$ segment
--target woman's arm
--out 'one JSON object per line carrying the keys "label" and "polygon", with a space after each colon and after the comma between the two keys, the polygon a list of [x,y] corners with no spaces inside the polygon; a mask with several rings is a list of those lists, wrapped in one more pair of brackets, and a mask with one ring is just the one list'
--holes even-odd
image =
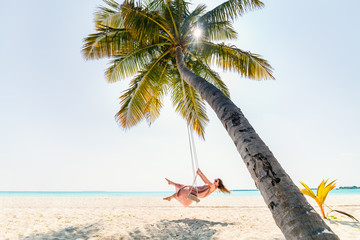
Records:
{"label": "woman's arm", "polygon": [[206,177],[201,171],[199,168],[197,171],[198,176],[199,175],[200,176],[204,183],[210,185],[210,186],[214,184],[213,183],[209,181]]}

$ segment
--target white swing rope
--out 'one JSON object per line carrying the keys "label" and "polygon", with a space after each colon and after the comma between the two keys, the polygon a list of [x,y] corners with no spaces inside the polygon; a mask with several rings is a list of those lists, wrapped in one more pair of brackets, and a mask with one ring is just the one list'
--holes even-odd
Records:
{"label": "white swing rope", "polygon": [[197,171],[199,168],[199,166],[196,151],[193,135],[193,131],[190,126],[189,124],[187,125],[188,131],[188,135],[190,146],[191,157],[192,163],[193,175],[194,179],[190,190],[190,193],[196,184],[197,185],[196,181],[198,174],[197,176]]}
{"label": "white swing rope", "polygon": [[[192,191],[192,190],[197,183],[196,184],[197,175],[197,171],[199,168],[198,160],[196,151],[194,139],[193,135],[193,131],[188,121],[187,123],[187,127],[189,146],[190,150],[191,160],[193,172],[193,182],[190,189],[190,195]],[[185,88],[184,81],[181,79],[183,91],[183,103],[185,107],[185,97],[186,93],[185,92]],[[197,192],[198,194],[198,190],[196,188]]]}

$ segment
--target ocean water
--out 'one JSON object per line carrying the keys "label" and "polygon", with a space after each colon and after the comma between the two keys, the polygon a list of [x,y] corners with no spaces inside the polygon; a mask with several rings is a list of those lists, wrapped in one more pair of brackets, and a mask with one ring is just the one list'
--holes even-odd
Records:
{"label": "ocean water", "polygon": [[[0,197],[163,197],[171,195],[175,192],[172,191],[156,192],[111,192],[99,191],[67,192],[53,191],[55,192],[47,191],[0,191]],[[260,196],[260,192],[257,190],[234,190],[229,194],[224,194],[218,191],[214,192],[211,196],[222,196],[239,197]],[[360,195],[360,189],[335,189],[329,192],[329,196],[334,195]],[[316,193],[316,189],[312,191]]]}

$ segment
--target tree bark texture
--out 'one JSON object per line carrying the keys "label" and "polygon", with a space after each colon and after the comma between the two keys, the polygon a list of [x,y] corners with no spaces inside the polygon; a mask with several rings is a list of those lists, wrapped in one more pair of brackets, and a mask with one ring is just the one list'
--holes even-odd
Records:
{"label": "tree bark texture", "polygon": [[307,240],[314,239],[318,240],[327,239],[339,239],[325,223],[321,217],[316,212],[281,166],[270,150],[260,138],[238,107],[218,89],[206,80],[190,71],[185,65],[181,46],[176,47],[176,57],[177,67],[182,79],[194,88],[211,107],[215,112],[230,136],[248,169],[265,202],[270,210],[277,225],[288,240],[299,239]]}

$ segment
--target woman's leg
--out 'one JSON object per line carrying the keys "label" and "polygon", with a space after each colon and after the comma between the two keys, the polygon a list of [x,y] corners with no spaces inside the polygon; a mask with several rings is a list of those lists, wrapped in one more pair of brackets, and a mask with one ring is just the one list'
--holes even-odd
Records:
{"label": "woman's leg", "polygon": [[172,185],[176,187],[176,191],[184,186],[184,185],[172,182],[172,181],[166,178],[164,179],[169,183],[167,184]]}
{"label": "woman's leg", "polygon": [[176,193],[168,197],[163,198],[163,200],[166,200],[171,201],[174,197],[175,199]]}

